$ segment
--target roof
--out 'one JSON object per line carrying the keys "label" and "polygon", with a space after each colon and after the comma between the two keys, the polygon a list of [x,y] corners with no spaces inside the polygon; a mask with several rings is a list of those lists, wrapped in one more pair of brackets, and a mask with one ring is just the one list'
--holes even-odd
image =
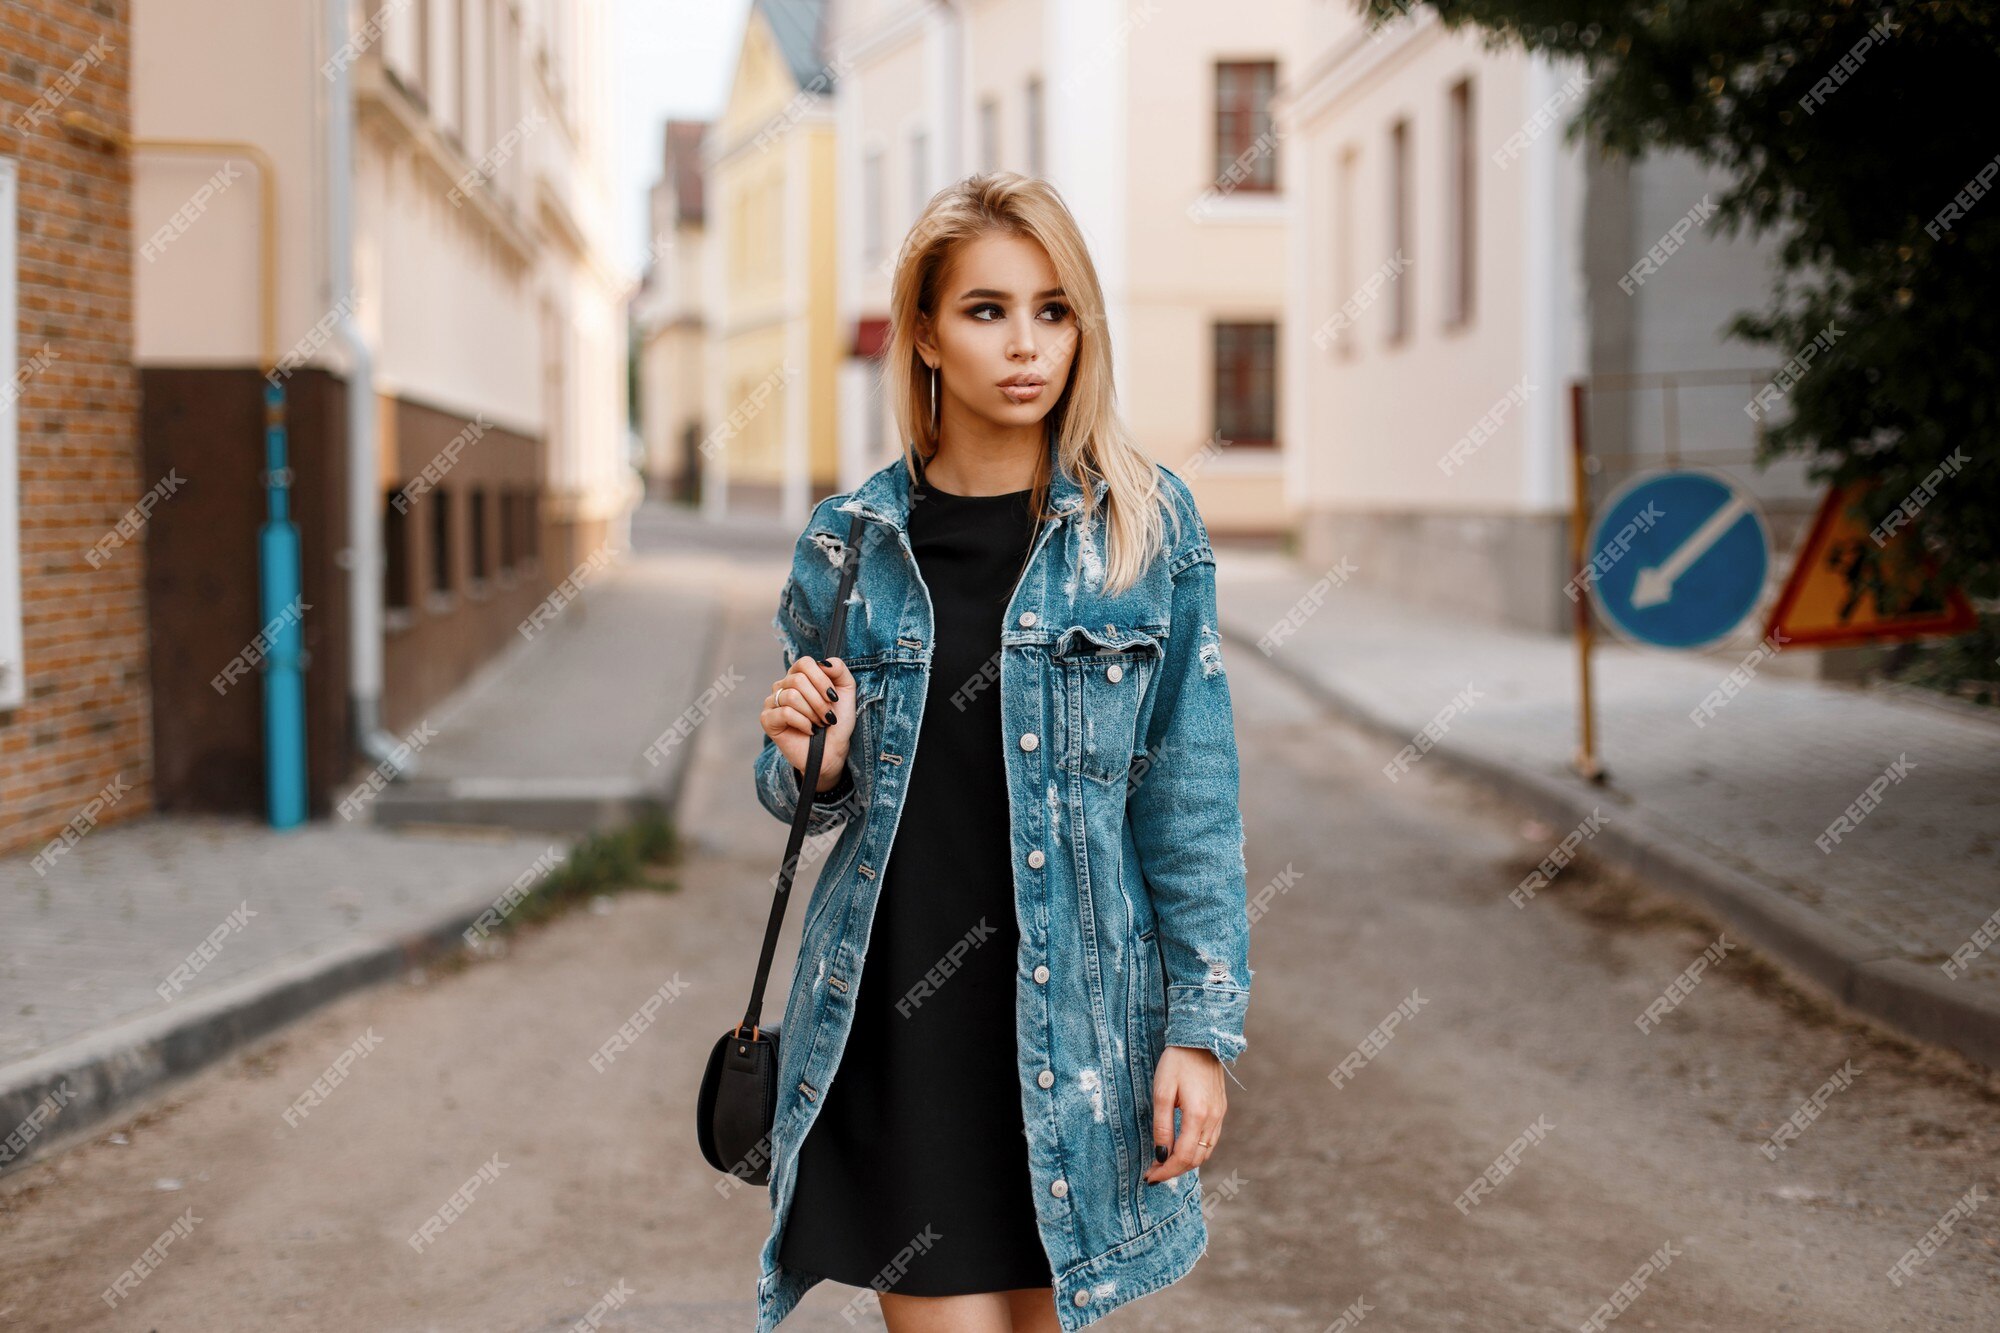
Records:
{"label": "roof", "polygon": [[762,14],[799,87],[830,94],[835,82],[834,72],[828,67],[825,46],[829,0],[753,0],[754,11]]}

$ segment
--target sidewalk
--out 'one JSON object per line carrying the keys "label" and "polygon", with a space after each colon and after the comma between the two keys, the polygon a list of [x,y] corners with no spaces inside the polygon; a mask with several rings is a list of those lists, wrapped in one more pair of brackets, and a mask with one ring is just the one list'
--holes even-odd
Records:
{"label": "sidewalk", "polygon": [[[2000,1066],[2000,950],[1977,957],[1953,979],[1941,967],[2000,905],[2000,722],[1914,699],[1762,672],[1698,724],[1690,716],[1746,658],[1748,647],[1698,655],[1651,652],[1600,639],[1594,669],[1600,755],[1610,782],[1593,787],[1569,768],[1577,744],[1576,657],[1572,640],[1499,628],[1406,607],[1350,586],[1301,602],[1322,572],[1264,552],[1218,552],[1220,628],[1238,653],[1263,653],[1257,642],[1300,609],[1300,620],[1268,658],[1346,716],[1381,736],[1386,766],[1459,696],[1467,700],[1420,762],[1453,766],[1523,802],[1558,829],[1551,844],[1600,810],[1602,827],[1585,845],[1711,907],[1744,936],[1857,1010],[1924,1040],[1948,1045],[1989,1066]],[[1899,759],[1908,773],[1887,783],[1876,807],[1825,851],[1815,841]]]}
{"label": "sidewalk", "polygon": [[[711,679],[715,613],[692,576],[676,577],[668,559],[642,555],[600,573],[544,635],[497,660],[428,718],[437,737],[420,754],[427,791],[409,795],[392,787],[352,823],[333,815],[281,833],[252,818],[153,816],[93,830],[41,876],[27,851],[0,859],[0,1172],[21,1164],[165,1085],[345,991],[391,977],[460,946],[462,932],[519,882],[531,884],[574,847],[576,834],[638,808],[672,801],[690,746],[665,746],[657,768],[644,750],[692,704]],[[392,801],[396,820],[423,818],[463,827],[369,824]],[[34,1116],[30,1141],[5,1142]]]}

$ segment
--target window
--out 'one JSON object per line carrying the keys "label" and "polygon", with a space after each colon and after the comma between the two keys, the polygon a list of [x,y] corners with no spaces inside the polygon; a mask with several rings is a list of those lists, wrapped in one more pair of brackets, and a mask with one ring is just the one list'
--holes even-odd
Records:
{"label": "window", "polygon": [[[1387,193],[1388,207],[1388,236],[1391,253],[1384,258],[1389,262],[1407,262],[1410,243],[1409,174],[1409,123],[1399,118],[1391,127],[1389,141]],[[1405,273],[1390,286],[1388,340],[1393,344],[1401,342],[1409,331],[1411,283]]]}
{"label": "window", "polygon": [[427,503],[431,517],[430,540],[430,587],[433,593],[448,595],[452,590],[451,567],[451,492],[440,485],[432,493]]}
{"label": "window", "polygon": [[1215,432],[1232,447],[1275,446],[1276,384],[1276,324],[1271,322],[1227,322],[1214,325],[1214,378]]}
{"label": "window", "polygon": [[981,102],[979,110],[979,158],[981,171],[990,172],[998,168],[1000,153],[999,137],[1000,131],[1000,109],[997,99],[987,98]]}
{"label": "window", "polygon": [[500,133],[499,110],[500,88],[499,78],[498,29],[499,19],[494,10],[495,0],[485,0],[482,15],[481,29],[483,44],[484,83],[482,100],[484,129],[480,142],[482,152],[489,152],[497,145]]}
{"label": "window", "polygon": [[1350,146],[1342,150],[1337,164],[1334,209],[1335,228],[1333,346],[1340,355],[1350,356],[1354,353],[1353,321],[1357,312],[1347,304],[1357,298],[1355,204],[1358,180],[1358,150]]}
{"label": "window", "polygon": [[1216,140],[1214,181],[1219,188],[1236,191],[1272,192],[1278,189],[1276,143],[1271,132],[1270,103],[1276,91],[1277,63],[1265,62],[1219,62],[1216,67]]}
{"label": "window", "polygon": [[862,230],[864,262],[872,264],[881,262],[884,257],[884,192],[883,154],[880,149],[870,149],[864,154],[862,186]]}
{"label": "window", "polygon": [[1045,176],[1043,87],[1040,77],[1028,80],[1025,93],[1027,162],[1028,174],[1035,177]]}
{"label": "window", "polygon": [[502,485],[497,492],[499,552],[498,568],[502,575],[510,573],[515,569],[519,559],[517,529],[516,496],[512,488]]}
{"label": "window", "polygon": [[1446,315],[1447,326],[1461,326],[1471,319],[1474,308],[1476,183],[1470,79],[1461,79],[1450,88],[1450,158],[1448,165],[1449,226],[1451,230]]}
{"label": "window", "polygon": [[469,91],[469,51],[467,11],[466,0],[454,0],[452,38],[454,118],[449,130],[463,152],[471,142]]}
{"label": "window", "polygon": [[912,131],[910,138],[910,215],[913,219],[922,214],[929,198],[927,151],[927,134],[921,129]]}
{"label": "window", "polygon": [[487,494],[484,488],[473,488],[469,494],[468,535],[470,563],[470,580],[483,583],[489,576]]}
{"label": "window", "polygon": [[432,76],[431,56],[432,52],[431,9],[430,0],[416,0],[416,24],[415,85],[418,96],[428,110]]}
{"label": "window", "polygon": [[523,493],[524,511],[523,532],[527,557],[531,560],[538,560],[540,553],[540,518],[539,491],[532,490]]}
{"label": "window", "polygon": [[383,511],[382,533],[385,556],[383,602],[386,611],[407,611],[411,608],[409,544],[409,516],[406,508],[394,502],[403,493],[397,489],[386,496]]}

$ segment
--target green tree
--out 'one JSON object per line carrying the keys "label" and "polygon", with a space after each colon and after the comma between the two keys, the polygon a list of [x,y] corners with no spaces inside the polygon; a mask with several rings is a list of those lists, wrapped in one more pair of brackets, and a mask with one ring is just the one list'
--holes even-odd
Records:
{"label": "green tree", "polygon": [[[1428,0],[1446,26],[1482,29],[1490,49],[1519,48],[1580,62],[1591,81],[1569,131],[1611,154],[1635,159],[1653,150],[1684,149],[1731,179],[1710,229],[1780,237],[1779,267],[1765,308],[1738,314],[1725,331],[1771,348],[1781,363],[1833,324],[1841,333],[1831,352],[1789,389],[1787,418],[1770,425],[1763,455],[1806,454],[1820,480],[1876,482],[1859,504],[1872,528],[1943,467],[1935,492],[1908,526],[1951,578],[1977,596],[1993,597],[2000,564],[2000,394],[1996,393],[1996,350],[2000,350],[2000,196],[2000,129],[1990,104],[2000,88],[2000,5],[1968,3],[1866,4],[1833,0],[1757,5],[1707,0]],[[1410,0],[1355,0],[1362,10],[1385,22],[1411,9]],[[1849,578],[1879,577],[1865,558]]]}

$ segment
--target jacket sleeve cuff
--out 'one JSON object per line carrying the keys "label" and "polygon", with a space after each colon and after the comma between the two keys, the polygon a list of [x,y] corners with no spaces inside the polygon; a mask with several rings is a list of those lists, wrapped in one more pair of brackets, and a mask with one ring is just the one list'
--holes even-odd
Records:
{"label": "jacket sleeve cuff", "polygon": [[[843,763],[839,777],[834,786],[825,791],[814,795],[814,804],[821,807],[840,805],[852,796],[854,789],[851,764]],[[794,797],[803,785],[803,775],[798,769],[791,769]]]}
{"label": "jacket sleeve cuff", "polygon": [[1165,1041],[1168,1046],[1184,1046],[1210,1050],[1226,1065],[1233,1064],[1248,1046],[1243,1032],[1250,993],[1245,989],[1179,985],[1168,987],[1168,1017]]}

